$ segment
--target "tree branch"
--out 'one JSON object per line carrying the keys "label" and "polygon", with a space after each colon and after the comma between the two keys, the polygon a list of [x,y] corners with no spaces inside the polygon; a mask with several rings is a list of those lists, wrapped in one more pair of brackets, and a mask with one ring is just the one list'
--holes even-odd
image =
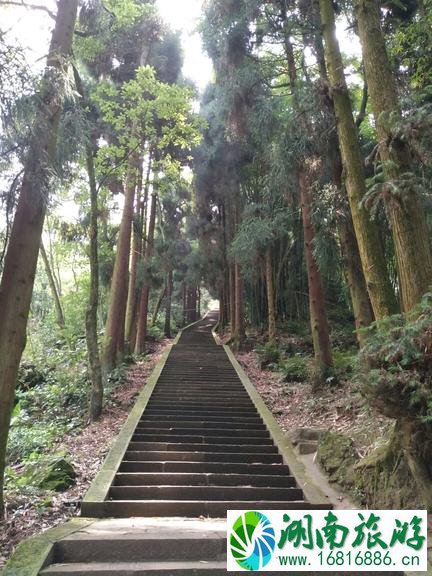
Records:
{"label": "tree branch", "polygon": [[7,5],[20,7],[27,8],[34,10],[40,10],[45,12],[54,20],[56,20],[56,14],[51,11],[48,7],[40,4],[27,4],[22,0],[0,0],[0,6],[5,6]]}

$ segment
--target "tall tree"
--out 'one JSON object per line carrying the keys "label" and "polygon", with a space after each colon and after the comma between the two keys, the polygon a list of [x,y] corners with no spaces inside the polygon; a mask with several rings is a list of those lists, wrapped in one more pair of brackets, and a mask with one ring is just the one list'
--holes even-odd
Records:
{"label": "tall tree", "polygon": [[365,207],[362,202],[367,191],[365,179],[363,159],[358,139],[358,135],[353,116],[352,107],[344,72],[344,68],[336,31],[334,8],[331,0],[319,0],[327,66],[330,81],[329,92],[333,100],[334,105],[341,152],[345,174],[345,182],[355,231],[367,286],[374,313],[376,319],[380,319],[393,313],[398,309],[393,289],[388,276],[384,255],[376,226],[371,220]]}
{"label": "tall tree", "polygon": [[50,185],[51,166],[56,150],[58,130],[67,79],[67,73],[78,4],[78,0],[59,0],[55,25],[52,35],[45,73],[32,137],[25,162],[21,190],[5,257],[0,287],[0,515],[4,510],[3,489],[6,447],[14,398],[15,383],[21,357],[25,344],[27,322],[32,294],[39,250]]}
{"label": "tall tree", "polygon": [[359,0],[356,5],[356,12],[359,34],[362,46],[364,65],[369,91],[371,104],[375,120],[379,146],[379,152],[388,186],[380,186],[391,227],[395,249],[403,310],[407,312],[420,302],[421,298],[429,289],[432,282],[432,256],[428,230],[423,202],[413,181],[413,158],[408,142],[395,134],[391,127],[402,118],[394,76],[388,58],[384,36],[381,26],[381,3],[376,0]]}

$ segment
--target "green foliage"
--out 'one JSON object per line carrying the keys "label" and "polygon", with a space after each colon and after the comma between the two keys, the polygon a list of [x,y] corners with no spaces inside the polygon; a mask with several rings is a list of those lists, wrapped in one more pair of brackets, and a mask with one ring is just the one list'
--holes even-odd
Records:
{"label": "green foliage", "polygon": [[277,344],[272,342],[267,342],[264,346],[260,346],[256,348],[256,352],[260,360],[261,368],[273,366],[277,364],[280,358],[280,352],[279,348]]}
{"label": "green foliage", "polygon": [[297,354],[293,356],[284,360],[279,363],[279,367],[283,374],[286,381],[289,382],[304,382],[308,380],[310,376],[311,372],[311,358]]}
{"label": "green foliage", "polygon": [[369,335],[367,344],[361,351],[361,365],[368,367],[367,371],[359,373],[364,387],[364,392],[370,402],[384,414],[393,418],[411,418],[424,423],[432,423],[432,389],[430,379],[430,365],[432,346],[431,340],[432,328],[432,294],[427,294],[417,308],[407,315],[395,315],[378,323],[367,331]]}

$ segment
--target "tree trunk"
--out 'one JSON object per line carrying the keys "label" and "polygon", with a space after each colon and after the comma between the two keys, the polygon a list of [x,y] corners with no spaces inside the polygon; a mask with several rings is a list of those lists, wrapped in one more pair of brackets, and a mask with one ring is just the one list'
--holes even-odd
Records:
{"label": "tree trunk", "polygon": [[61,303],[53,273],[42,241],[41,240],[40,248],[40,252],[43,260],[48,281],[55,306],[57,323],[61,330],[65,328],[65,320],[63,311]]}
{"label": "tree trunk", "polygon": [[239,349],[241,349],[244,343],[246,337],[245,330],[244,312],[243,293],[243,281],[241,277],[241,272],[240,265],[236,262],[234,267],[235,277],[235,330],[233,336],[235,346]]}
{"label": "tree trunk", "polygon": [[[98,335],[99,280],[98,226],[98,195],[95,172],[94,159],[94,152],[91,144],[87,143],[85,148],[86,166],[89,181],[90,197],[89,255],[90,271],[90,289],[89,300],[86,315],[86,339],[92,387],[89,406],[89,419],[92,423],[101,417],[103,402],[103,385],[101,361],[99,352]],[[82,83],[78,71],[74,66],[74,77],[77,90],[81,97],[81,105],[85,111],[87,104]]]}
{"label": "tree trunk", "polygon": [[0,515],[4,512],[3,491],[6,447],[14,398],[16,378],[22,353],[25,346],[26,330],[47,203],[50,182],[51,166],[56,150],[59,121],[63,103],[67,73],[65,68],[68,62],[77,10],[77,0],[59,0],[56,21],[52,36],[43,85],[44,92],[40,95],[33,133],[24,167],[23,180],[4,262],[3,272],[0,284]]}
{"label": "tree trunk", "polygon": [[383,250],[379,241],[378,231],[362,203],[366,188],[363,160],[353,116],[350,98],[346,82],[341,54],[336,35],[334,12],[332,0],[319,0],[325,45],[326,62],[331,85],[331,92],[333,99],[342,159],[345,173],[345,183],[348,194],[350,207],[364,274],[371,302],[376,320],[397,312],[397,305],[394,293],[387,272]]}
{"label": "tree trunk", "polygon": [[298,175],[304,236],[306,265],[307,271],[309,290],[309,301],[310,319],[315,356],[320,375],[325,375],[333,365],[328,322],[325,303],[325,298],[321,275],[317,265],[313,251],[313,244],[315,236],[315,230],[312,221],[311,213],[312,201],[304,170],[300,169]]}
{"label": "tree trunk", "polygon": [[272,253],[269,247],[266,252],[265,264],[267,295],[268,317],[268,335],[270,343],[276,341],[276,323],[275,302],[274,283],[273,274]]}
{"label": "tree trunk", "polygon": [[229,298],[230,320],[230,329],[231,337],[233,337],[236,330],[235,294],[235,267],[232,263],[229,268]]}
{"label": "tree trunk", "polygon": [[166,291],[166,299],[165,316],[165,320],[164,333],[167,338],[171,338],[171,309],[172,303],[173,281],[173,273],[171,269],[167,274]]}
{"label": "tree trunk", "polygon": [[123,347],[121,341],[124,335],[125,318],[126,312],[128,280],[129,261],[135,192],[138,173],[137,159],[135,155],[130,161],[127,173],[124,204],[117,245],[117,249],[113,274],[111,284],[108,315],[105,330],[104,371],[106,376],[117,364],[119,351]]}
{"label": "tree trunk", "polygon": [[183,326],[185,326],[187,322],[187,288],[185,280],[183,283],[182,290],[182,297],[183,311],[182,318]]}
{"label": "tree trunk", "polygon": [[152,153],[150,150],[149,154],[146,177],[144,187],[144,193],[137,205],[133,235],[133,241],[131,261],[131,267],[129,279],[128,296],[126,317],[125,336],[130,352],[135,349],[137,325],[137,312],[139,300],[139,291],[137,288],[137,275],[138,265],[143,257],[145,237],[146,235],[148,197],[150,184],[152,161]]}
{"label": "tree trunk", "polygon": [[381,4],[376,0],[358,0],[356,7],[360,40],[361,40],[365,73],[378,136],[379,150],[386,180],[394,182],[399,189],[397,194],[388,193],[384,196],[386,209],[391,226],[394,243],[403,310],[409,312],[429,289],[432,282],[432,261],[425,207],[416,189],[409,183],[405,183],[405,189],[401,191],[400,180],[402,175],[413,171],[411,152],[408,144],[400,139],[393,139],[389,125],[390,116],[401,119],[400,110],[395,82],[388,57],[383,33],[381,29],[380,14]]}
{"label": "tree trunk", "polygon": [[[145,350],[145,344],[147,333],[147,324],[148,306],[150,286],[148,280],[144,278],[139,304],[137,332],[135,351],[137,355],[142,354]],[[144,264],[148,265],[153,254],[154,237],[156,218],[157,195],[153,192],[151,199],[149,226],[145,253]]]}
{"label": "tree trunk", "polygon": [[165,297],[167,288],[166,287],[162,288],[160,292],[157,300],[155,306],[152,316],[151,324],[152,326],[156,324],[158,314],[162,304],[164,297]]}
{"label": "tree trunk", "polygon": [[90,248],[90,290],[89,301],[86,316],[86,338],[89,361],[92,386],[89,409],[89,420],[93,422],[99,419],[102,413],[103,397],[103,385],[101,361],[99,352],[98,335],[99,278],[98,232],[98,197],[96,183],[93,152],[90,145],[86,145],[86,163],[89,181],[90,193],[90,226],[89,230]]}
{"label": "tree trunk", "polygon": [[[317,371],[317,384],[327,374],[333,365],[330,337],[322,278],[313,251],[316,232],[312,220],[312,197],[306,173],[306,159],[299,159],[297,163],[297,176],[299,187],[305,251],[306,267],[307,272],[310,320]],[[301,114],[302,108],[298,92],[296,66],[293,48],[290,38],[285,34],[285,51],[287,60],[290,83],[293,96],[293,104],[296,111]],[[312,129],[308,121],[303,119],[305,133],[311,133]],[[282,15],[286,20],[286,13],[282,8]]]}

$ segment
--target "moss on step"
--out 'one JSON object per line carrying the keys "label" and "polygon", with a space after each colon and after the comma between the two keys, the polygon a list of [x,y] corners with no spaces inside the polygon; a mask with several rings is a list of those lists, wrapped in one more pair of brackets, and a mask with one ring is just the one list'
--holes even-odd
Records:
{"label": "moss on step", "polygon": [[48,530],[42,534],[26,540],[19,545],[14,553],[1,572],[1,576],[38,576],[40,570],[51,560],[51,556],[54,544],[61,539],[87,527],[95,522],[93,519],[75,518],[65,524]]}

